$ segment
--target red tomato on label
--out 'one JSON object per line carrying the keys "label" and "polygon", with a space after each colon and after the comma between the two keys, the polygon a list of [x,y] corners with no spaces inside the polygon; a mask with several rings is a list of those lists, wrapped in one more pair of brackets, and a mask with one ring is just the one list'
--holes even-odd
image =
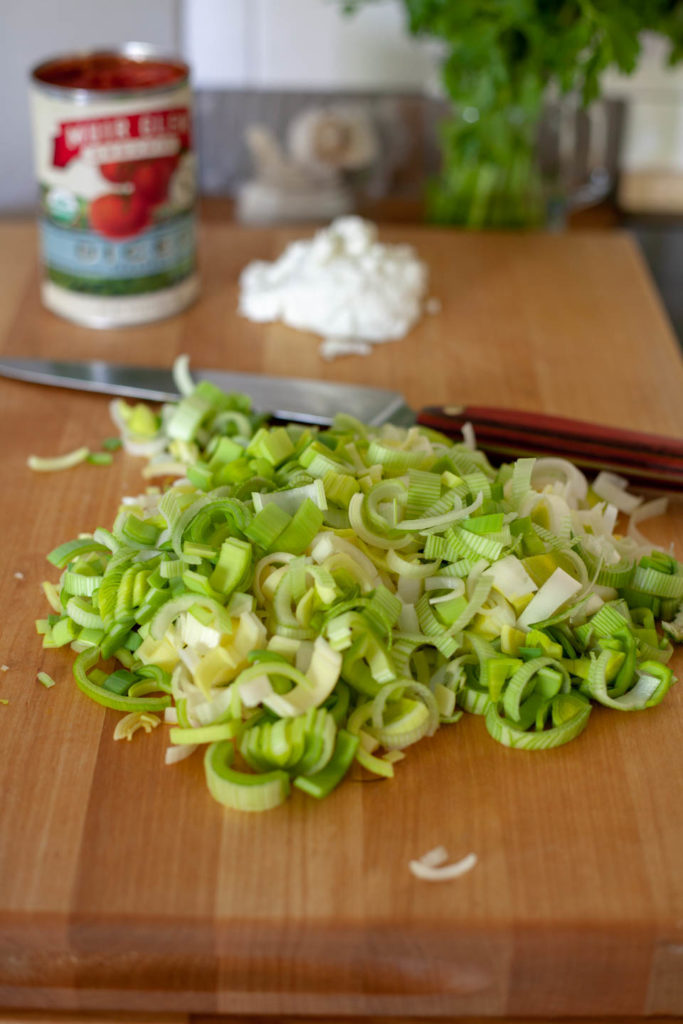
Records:
{"label": "red tomato on label", "polygon": [[125,238],[139,233],[149,222],[149,208],[142,198],[135,193],[128,195],[111,193],[98,197],[91,202],[89,208],[89,218],[91,227],[96,231],[109,238]]}
{"label": "red tomato on label", "polygon": [[107,163],[99,166],[100,173],[107,180],[116,183],[123,183],[131,180],[137,166],[137,162],[122,162],[118,163]]}
{"label": "red tomato on label", "polygon": [[158,162],[168,168],[169,174],[172,174],[176,169],[180,161],[180,154],[177,153],[173,155],[159,158]]}
{"label": "red tomato on label", "polygon": [[167,195],[169,182],[174,168],[174,158],[160,158],[153,160],[140,162],[133,174],[132,179],[135,190],[149,205],[156,205],[166,199]]}

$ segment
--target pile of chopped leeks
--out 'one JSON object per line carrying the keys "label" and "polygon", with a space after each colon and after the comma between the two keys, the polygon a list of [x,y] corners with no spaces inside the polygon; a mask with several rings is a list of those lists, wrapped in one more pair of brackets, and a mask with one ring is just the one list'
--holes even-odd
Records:
{"label": "pile of chopped leeks", "polygon": [[[265,810],[283,803],[293,786],[315,797],[324,797],[357,765],[376,776],[391,777],[406,748],[467,713],[482,715],[491,737],[508,746],[532,751],[562,745],[583,732],[595,704],[625,712],[659,705],[675,678],[667,665],[674,641],[683,639],[683,565],[646,541],[636,523],[663,510],[662,499],[644,504],[625,489],[625,481],[602,473],[591,487],[575,466],[555,458],[521,459],[494,470],[480,451],[421,428],[371,427],[340,414],[328,430],[297,425],[269,426],[253,414],[246,396],[226,395],[205,381],[194,387],[183,360],[175,367],[182,398],[159,411],[115,401],[112,410],[127,450],[149,457],[144,476],[176,479],[164,489],[152,485],[138,497],[124,499],[111,529],[99,528],[53,550],[48,559],[62,571],[58,585],[43,585],[54,613],[37,623],[45,648],[69,646],[76,651],[75,682],[92,700],[126,714],[115,734],[119,737],[170,722],[169,764],[203,748],[207,788],[220,803],[240,810]],[[615,534],[619,510],[631,517],[626,535]]]}

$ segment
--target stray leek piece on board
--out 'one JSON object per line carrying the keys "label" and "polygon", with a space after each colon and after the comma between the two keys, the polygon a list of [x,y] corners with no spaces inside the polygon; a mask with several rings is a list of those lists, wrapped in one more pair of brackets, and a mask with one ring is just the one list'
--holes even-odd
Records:
{"label": "stray leek piece on board", "polygon": [[[174,368],[182,399],[156,412],[144,405],[111,404],[125,450],[149,459],[143,476],[165,481],[124,499],[113,524],[61,544],[47,557],[61,578],[43,586],[52,610],[36,626],[46,648],[73,647],[75,683],[88,697],[127,716],[119,736],[152,728],[160,711],[170,727],[167,763],[174,763],[203,748],[207,787],[216,800],[231,808],[253,811],[277,807],[296,789],[318,799],[326,796],[354,769],[390,779],[405,750],[469,714],[482,715],[490,737],[510,747],[530,751],[559,747],[583,733],[595,703],[619,712],[643,710],[660,704],[675,679],[667,663],[683,634],[683,566],[671,555],[646,542],[637,524],[665,510],[660,500],[643,504],[619,477],[602,476],[593,490],[580,470],[560,458],[521,459],[494,469],[478,450],[421,428],[369,427],[341,413],[328,430],[291,424],[270,427],[252,412],[248,398],[193,383],[185,359]],[[618,514],[630,520],[617,531]]]}

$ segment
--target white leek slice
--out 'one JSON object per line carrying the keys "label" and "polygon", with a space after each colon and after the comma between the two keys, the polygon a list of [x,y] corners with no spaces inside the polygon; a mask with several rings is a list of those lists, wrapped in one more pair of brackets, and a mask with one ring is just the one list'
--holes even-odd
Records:
{"label": "white leek slice", "polygon": [[291,664],[295,663],[298,650],[302,643],[301,640],[280,636],[276,634],[269,638],[267,645],[268,650],[281,655],[284,658]]}
{"label": "white leek slice", "polygon": [[404,604],[414,605],[421,595],[423,591],[422,581],[416,578],[404,577],[400,576],[398,581],[396,591],[397,594]]}
{"label": "white leek slice", "polygon": [[195,384],[189,371],[189,355],[185,354],[181,354],[175,360],[172,366],[172,374],[174,383],[180,395],[185,396],[192,394],[195,388]]}
{"label": "white leek slice", "polygon": [[[223,717],[226,713],[238,710],[236,700],[237,690],[233,685],[215,690],[209,700],[205,698],[193,704],[192,713],[197,725],[204,726],[213,724]],[[241,689],[238,696],[242,697]]]}
{"label": "white leek slice", "polygon": [[[313,655],[306,676],[307,686],[298,684],[285,695],[274,694],[264,700],[264,704],[281,717],[292,717],[308,710],[313,707],[319,707],[331,694],[339,678],[342,664],[342,655],[331,647],[324,638],[319,637],[315,640]],[[259,667],[273,669],[272,662]],[[276,666],[274,670],[287,668],[287,666]]]}
{"label": "white leek slice", "polygon": [[[590,596],[583,609],[584,615],[588,618],[594,614],[602,607],[606,600],[598,593],[593,592]],[[617,591],[612,591],[612,593],[608,599],[612,599],[617,596]]]}
{"label": "white leek slice", "polygon": [[389,539],[371,531],[366,525],[363,519],[362,512],[365,495],[361,493],[355,493],[349,503],[348,510],[349,520],[358,537],[366,543],[374,547],[386,550],[402,548],[410,544],[413,538],[409,535],[395,539]]}
{"label": "white leek slice", "polygon": [[197,649],[197,653],[202,653],[207,649],[215,647],[219,644],[224,634],[213,626],[205,625],[189,612],[184,612],[179,615],[176,623],[177,637],[183,644]]}
{"label": "white leek slice", "polygon": [[537,590],[537,585],[528,573],[520,560],[515,555],[508,555],[494,563],[482,573],[493,578],[493,587],[507,599],[513,601]]}
{"label": "white leek slice", "polygon": [[597,495],[613,505],[616,509],[629,515],[634,512],[637,507],[642,504],[643,497],[630,494],[626,489],[628,481],[624,478],[610,472],[602,471],[597,476],[593,482],[592,489]]}
{"label": "white leek slice", "polygon": [[533,468],[532,477],[532,486],[539,491],[548,485],[569,503],[575,506],[586,498],[588,491],[588,483],[583,473],[573,464],[567,460],[554,457],[543,457],[537,459]]}
{"label": "white leek slice", "polygon": [[470,514],[480,507],[483,501],[483,492],[480,491],[470,505],[435,516],[428,516],[412,519],[406,519],[397,524],[397,529],[404,531],[417,531],[425,529],[431,529],[444,528],[462,519],[468,518]]}
{"label": "white leek slice", "polygon": [[418,616],[414,604],[410,603],[404,603],[397,623],[398,627],[402,632],[413,633],[419,633],[420,631]]}
{"label": "white leek slice", "polygon": [[418,858],[421,863],[429,867],[437,867],[444,864],[448,859],[448,853],[446,849],[443,845],[439,845]]}
{"label": "white leek slice", "polygon": [[163,637],[171,623],[183,612],[187,611],[194,605],[198,605],[213,613],[215,621],[223,628],[221,632],[230,633],[230,620],[224,607],[211,598],[199,594],[187,593],[167,601],[160,609],[152,620],[150,626],[150,634],[154,639],[159,640]]}
{"label": "white leek slice", "polygon": [[267,675],[261,675],[238,685],[243,705],[250,708],[256,707],[274,694],[273,688]]}
{"label": "white leek slice", "polygon": [[534,623],[543,621],[552,615],[575,594],[581,589],[582,584],[571,576],[561,568],[557,568],[538,591],[519,617],[518,622],[518,628],[527,629]]}
{"label": "white leek slice", "polygon": [[194,753],[199,745],[185,744],[183,745],[173,745],[166,748],[164,761],[166,765],[174,764],[186,759]]}
{"label": "white leek slice", "polygon": [[274,503],[291,515],[295,513],[306,498],[310,499],[317,507],[324,511],[328,508],[323,482],[318,478],[311,483],[287,490],[261,493],[257,492],[251,493],[255,511],[259,513],[267,504]]}
{"label": "white leek slice", "polygon": [[665,495],[647,502],[641,505],[631,514],[627,532],[629,538],[636,542],[640,548],[650,550],[663,550],[663,548],[653,544],[639,531],[638,524],[650,518],[655,518],[666,513],[668,506],[668,499]]}
{"label": "white leek slice", "polygon": [[421,880],[432,881],[445,881],[454,879],[470,871],[477,864],[477,858],[474,853],[470,853],[459,861],[449,864],[435,866],[427,863],[422,860],[412,860],[409,865],[411,873]]}
{"label": "white leek slice", "polygon": [[564,546],[569,543],[571,532],[571,519],[572,507],[563,495],[547,492],[541,494],[533,493],[526,498],[522,504],[520,512],[522,516],[531,515],[538,510],[544,508],[547,513],[550,526],[550,531],[554,536],[554,543]]}
{"label": "white leek slice", "polygon": [[475,430],[471,422],[467,421],[462,426],[461,431],[463,438],[463,444],[472,451],[475,451],[477,446]]}
{"label": "white leek slice", "polygon": [[402,578],[424,578],[435,572],[439,565],[438,561],[425,562],[411,561],[403,558],[392,549],[387,553],[386,560],[387,567],[393,572],[398,574]]}
{"label": "white leek slice", "polygon": [[342,553],[347,555],[355,561],[367,583],[371,587],[376,587],[381,581],[374,564],[353,542],[330,532],[324,532],[317,535],[311,546],[311,556],[315,562],[319,564],[324,563],[333,553]]}

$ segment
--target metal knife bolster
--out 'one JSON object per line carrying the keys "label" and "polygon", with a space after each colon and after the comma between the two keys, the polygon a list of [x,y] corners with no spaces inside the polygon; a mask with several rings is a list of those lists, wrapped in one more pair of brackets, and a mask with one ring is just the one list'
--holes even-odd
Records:
{"label": "metal knife bolster", "polygon": [[[327,381],[284,378],[220,370],[198,370],[191,373],[194,381],[208,380],[225,391],[243,393],[250,396],[256,411],[271,413],[275,418],[322,425],[330,424],[336,412],[345,412],[370,425],[379,425],[388,421],[408,425],[415,423],[415,416],[399,393],[390,390],[351,385]],[[167,401],[177,399],[179,394],[171,370],[162,368],[112,364],[102,361],[80,362],[66,362],[31,359],[1,358],[0,375],[30,382],[150,401]]]}

